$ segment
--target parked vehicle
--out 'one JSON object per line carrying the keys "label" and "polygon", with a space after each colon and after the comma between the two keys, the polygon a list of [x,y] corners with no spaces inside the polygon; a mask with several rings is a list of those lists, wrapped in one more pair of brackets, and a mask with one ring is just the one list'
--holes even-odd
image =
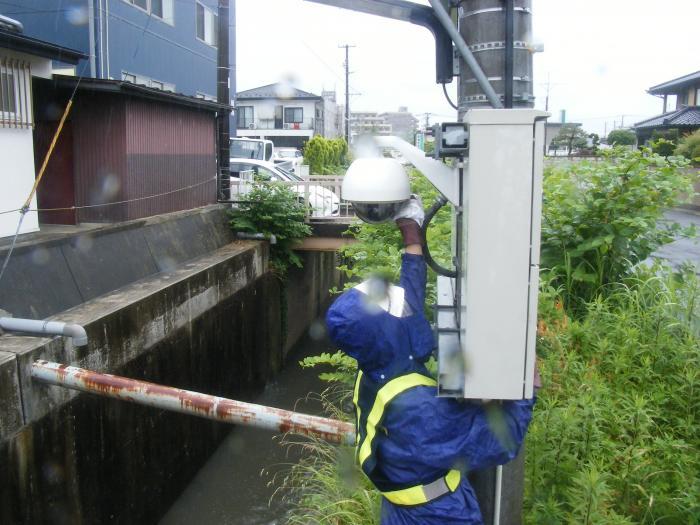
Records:
{"label": "parked vehicle", "polygon": [[301,165],[303,164],[303,157],[302,152],[295,148],[275,147],[273,154],[273,161],[277,164],[292,163],[293,170],[286,169],[289,171],[294,171],[294,173],[299,174]]}
{"label": "parked vehicle", "polygon": [[297,175],[270,162],[254,160],[231,159],[230,168],[232,195],[242,196],[249,191],[251,180],[267,180],[287,183],[298,196],[300,201],[308,205],[311,216],[320,217],[338,216],[340,211],[340,199],[334,192],[315,183],[310,183]]}
{"label": "parked vehicle", "polygon": [[246,138],[230,138],[230,157],[237,159],[254,159],[264,161],[271,161],[274,149],[274,145],[271,140]]}

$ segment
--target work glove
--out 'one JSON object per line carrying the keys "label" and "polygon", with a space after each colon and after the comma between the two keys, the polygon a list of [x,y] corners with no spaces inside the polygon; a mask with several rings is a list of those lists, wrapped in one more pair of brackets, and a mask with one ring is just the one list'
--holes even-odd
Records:
{"label": "work glove", "polygon": [[425,215],[420,197],[413,193],[410,198],[403,203],[399,210],[393,217],[401,231],[405,247],[416,244],[423,245],[423,237],[421,231],[421,227],[424,221]]}
{"label": "work glove", "polygon": [[397,222],[402,219],[409,219],[415,221],[419,227],[422,227],[424,221],[425,215],[421,198],[416,194],[412,194],[410,198],[404,202],[393,218]]}

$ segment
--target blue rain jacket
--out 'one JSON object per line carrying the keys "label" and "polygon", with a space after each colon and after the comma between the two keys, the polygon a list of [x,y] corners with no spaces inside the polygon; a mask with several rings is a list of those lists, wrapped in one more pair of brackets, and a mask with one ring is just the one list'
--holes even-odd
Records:
{"label": "blue rain jacket", "polygon": [[[482,524],[482,518],[474,493],[466,477],[467,471],[487,468],[508,462],[515,457],[524,438],[531,416],[534,400],[510,401],[485,406],[481,403],[438,397],[436,387],[419,386],[400,394],[389,404],[383,424],[386,433],[377,433],[377,474],[390,482],[407,486],[428,483],[454,468],[463,472],[462,480],[457,490],[422,505],[414,506],[398,506],[382,499],[381,520],[382,525],[417,524]],[[430,356],[435,345],[432,332],[423,310],[425,298],[426,268],[423,256],[403,254],[400,285],[404,288],[408,314],[400,318],[381,310],[369,308],[363,293],[354,289],[348,290],[337,299],[328,311],[326,319],[330,337],[344,352],[357,360],[359,368],[374,382],[381,386],[396,376],[410,372],[428,374],[424,364]]]}

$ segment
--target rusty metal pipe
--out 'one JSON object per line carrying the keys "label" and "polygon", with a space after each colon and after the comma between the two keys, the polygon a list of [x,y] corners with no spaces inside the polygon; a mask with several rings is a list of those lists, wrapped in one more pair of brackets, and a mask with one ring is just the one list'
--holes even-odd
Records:
{"label": "rusty metal pipe", "polygon": [[346,422],[218,397],[133,379],[91,371],[76,367],[37,359],[32,365],[31,377],[38,381],[54,385],[161,409],[193,415],[221,422],[245,425],[272,430],[281,433],[289,432],[318,437],[333,443],[353,445],[355,441],[354,425]]}

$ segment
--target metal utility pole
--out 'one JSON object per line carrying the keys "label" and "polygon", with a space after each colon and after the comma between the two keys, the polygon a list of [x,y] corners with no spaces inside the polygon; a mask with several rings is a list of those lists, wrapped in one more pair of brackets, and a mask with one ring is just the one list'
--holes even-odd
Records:
{"label": "metal utility pole", "polygon": [[[468,46],[481,69],[506,107],[534,107],[533,84],[533,65],[531,44],[532,20],[532,0],[460,0],[459,5],[459,32]],[[460,58],[459,98],[460,118],[469,107],[487,107],[492,105],[481,87],[475,74],[464,60]]]}
{"label": "metal utility pole", "polygon": [[357,47],[349,44],[344,44],[337,47],[345,49],[345,120],[345,139],[347,144],[350,145],[350,102],[349,79],[350,72],[349,67],[349,48]]}
{"label": "metal utility pole", "polygon": [[[230,25],[229,0],[219,0],[218,7],[217,79],[217,103],[230,106],[230,76],[229,53],[229,29]],[[218,153],[217,158],[218,170],[217,199],[222,200],[230,199],[229,191],[230,187],[230,111],[221,109],[217,113],[216,125],[217,131]]]}
{"label": "metal utility pole", "polygon": [[[532,32],[532,0],[460,0],[459,5],[459,32],[505,108],[534,107],[533,85],[533,63],[530,39]],[[524,471],[524,448],[517,458],[505,466],[471,473],[470,480],[477,496],[485,524],[496,525],[520,525],[522,518]],[[489,96],[482,88],[477,76],[461,56],[459,67],[459,96],[460,120],[469,108],[493,106]]]}

